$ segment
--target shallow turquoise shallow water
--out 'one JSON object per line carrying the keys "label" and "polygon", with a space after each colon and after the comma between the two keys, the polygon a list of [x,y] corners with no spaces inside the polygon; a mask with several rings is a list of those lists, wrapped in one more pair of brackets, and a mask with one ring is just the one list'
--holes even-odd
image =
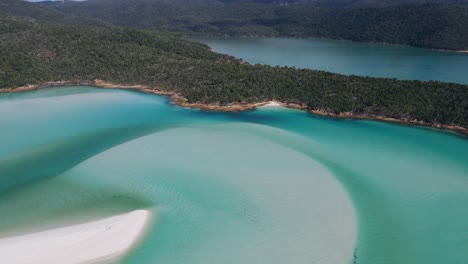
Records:
{"label": "shallow turquoise shallow water", "polygon": [[375,43],[362,43],[336,40],[316,39],[261,38],[224,38],[192,37],[193,40],[207,44],[217,52],[231,55],[245,60],[250,63],[255,63],[313,69],[333,72],[350,75],[393,78],[409,80],[433,80],[468,84],[468,76],[465,71],[468,67],[468,53],[461,53],[431,50],[405,46]]}
{"label": "shallow turquoise shallow water", "polygon": [[435,264],[444,263],[463,264],[468,262],[468,208],[468,140],[453,133],[367,121],[338,120],[315,117],[300,111],[280,108],[266,107],[253,111],[234,114],[206,112],[174,106],[164,97],[121,90],[105,90],[88,87],[63,87],[18,94],[0,94],[0,237],[128,211],[140,208],[150,208],[154,213],[154,221],[141,243],[120,262],[127,263],[356,263],[366,264],[387,263]]}

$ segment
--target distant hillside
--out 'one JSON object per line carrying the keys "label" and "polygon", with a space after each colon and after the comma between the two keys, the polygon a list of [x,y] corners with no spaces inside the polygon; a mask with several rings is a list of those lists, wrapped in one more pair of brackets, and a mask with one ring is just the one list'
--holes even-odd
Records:
{"label": "distant hillside", "polygon": [[110,25],[106,22],[95,19],[84,17],[77,17],[72,14],[66,14],[56,10],[49,8],[45,4],[38,4],[20,0],[0,0],[0,15],[9,16],[24,17],[41,21],[52,23],[60,23],[77,25],[108,26]]}
{"label": "distant hillside", "polygon": [[[219,0],[220,2],[231,3],[262,3],[283,5],[290,4],[303,4],[327,7],[384,7],[388,6],[409,5],[439,4],[462,5],[468,5],[468,0]],[[211,1],[213,0],[206,0]]]}
{"label": "distant hillside", "polygon": [[445,5],[427,5],[399,6],[376,8],[326,8],[307,5],[294,5],[284,6],[265,4],[239,3],[221,3],[216,1],[206,0],[191,1],[187,0],[90,0],[83,2],[73,2],[50,4],[48,6],[58,11],[69,14],[103,20],[119,26],[127,26],[145,29],[155,29],[165,31],[178,31],[240,36],[270,36],[313,37],[339,39],[367,42],[383,42],[410,45],[420,47],[455,50],[468,50],[468,7]]}

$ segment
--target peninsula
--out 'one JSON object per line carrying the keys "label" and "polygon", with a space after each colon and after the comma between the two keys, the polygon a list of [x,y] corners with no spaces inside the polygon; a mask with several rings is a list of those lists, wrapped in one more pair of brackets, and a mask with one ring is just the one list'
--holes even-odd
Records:
{"label": "peninsula", "polygon": [[14,17],[0,17],[0,90],[7,92],[21,91],[50,85],[81,84],[100,86],[131,87],[159,94],[171,95],[176,104],[189,107],[197,107],[211,110],[236,111],[251,109],[271,101],[277,101],[286,106],[303,109],[316,114],[338,117],[375,119],[450,129],[466,133],[468,125],[468,86],[454,83],[407,81],[392,79],[349,76],[319,71],[262,65],[251,65],[233,57],[212,52],[208,46],[180,39],[166,33],[126,28],[80,27],[57,24],[47,24],[31,20]]}

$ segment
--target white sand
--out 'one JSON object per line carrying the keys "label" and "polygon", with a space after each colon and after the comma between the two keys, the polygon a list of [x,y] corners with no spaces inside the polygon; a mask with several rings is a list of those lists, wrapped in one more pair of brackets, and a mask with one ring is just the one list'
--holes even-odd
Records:
{"label": "white sand", "polygon": [[11,264],[30,264],[35,263],[46,264],[84,263],[93,263],[97,261],[113,259],[123,254],[136,242],[143,232],[150,218],[150,212],[146,210],[137,210],[129,213],[95,221],[81,224],[13,237],[4,238],[0,238],[0,263]]}
{"label": "white sand", "polygon": [[271,101],[269,102],[263,106],[274,107],[281,107],[282,105],[278,102],[275,101]]}

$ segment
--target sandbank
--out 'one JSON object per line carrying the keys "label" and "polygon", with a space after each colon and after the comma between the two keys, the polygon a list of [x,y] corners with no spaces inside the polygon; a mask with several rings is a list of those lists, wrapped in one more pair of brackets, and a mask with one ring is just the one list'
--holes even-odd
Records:
{"label": "sandbank", "polygon": [[2,238],[0,238],[0,263],[30,264],[37,263],[59,264],[72,263],[94,263],[102,261],[112,260],[123,255],[136,243],[144,232],[145,228],[149,222],[151,214],[149,210],[138,210],[128,213],[90,222],[18,236]]}

